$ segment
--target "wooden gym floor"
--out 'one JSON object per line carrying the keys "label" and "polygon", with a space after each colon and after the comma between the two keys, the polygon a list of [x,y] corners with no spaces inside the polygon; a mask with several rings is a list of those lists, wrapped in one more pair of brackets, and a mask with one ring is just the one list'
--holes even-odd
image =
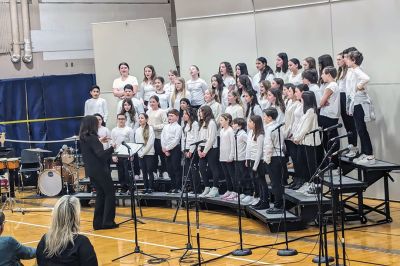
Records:
{"label": "wooden gym floor", "polygon": [[[179,211],[177,221],[173,223],[172,218],[176,209],[156,207],[143,207],[143,217],[139,217],[146,224],[138,224],[139,245],[144,252],[167,259],[167,261],[158,265],[190,265],[196,262],[197,253],[190,251],[191,256],[186,260],[180,263],[179,258],[184,252],[171,252],[170,249],[183,248],[187,242],[186,231],[186,213],[183,209]],[[346,230],[346,248],[348,260],[345,265],[400,265],[400,203],[392,202],[391,208],[393,223]],[[133,251],[134,245],[133,239],[134,235],[133,222],[128,222],[117,229],[93,231],[92,226],[93,207],[83,207],[81,217],[81,232],[89,237],[96,251],[100,265],[147,265],[151,264],[146,256],[135,254],[122,259],[112,263],[112,259]],[[284,248],[284,245],[273,245],[269,247],[254,249],[252,255],[244,257],[237,257],[229,256],[206,264],[209,265],[314,265],[311,261],[318,252],[317,236],[318,228],[312,225],[306,230],[288,233],[290,239],[306,236],[290,244],[290,247],[298,250],[299,254],[293,257],[280,257],[276,255],[277,249]],[[206,260],[216,258],[221,255],[226,254],[238,247],[237,219],[233,214],[201,211],[200,216],[201,247],[216,248],[216,251],[202,252],[202,257]],[[33,212],[22,214],[6,210],[6,227],[3,235],[11,235],[24,244],[35,247],[43,234],[46,232],[51,220],[51,212]],[[243,218],[244,242],[244,247],[253,247],[277,243],[284,241],[284,234],[271,233],[266,225],[256,220]],[[21,199],[24,195],[20,193],[17,197],[18,201],[17,207],[52,207],[57,199],[53,198],[41,199]],[[130,217],[130,207],[118,207],[116,221],[121,222]],[[192,223],[192,244],[196,246],[195,214],[193,209],[190,216]],[[333,234],[329,234],[329,255],[334,256],[333,243]],[[347,222],[346,228],[362,226],[359,222]],[[368,218],[372,220],[383,219],[380,215],[369,214]],[[35,260],[24,261],[24,265],[35,265]],[[368,200],[368,203],[377,204],[381,202]],[[371,221],[366,225],[374,225]]]}

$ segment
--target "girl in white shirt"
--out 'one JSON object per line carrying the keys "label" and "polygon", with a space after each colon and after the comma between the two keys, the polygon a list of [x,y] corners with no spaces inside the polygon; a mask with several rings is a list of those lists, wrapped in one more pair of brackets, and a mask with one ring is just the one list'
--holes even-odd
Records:
{"label": "girl in white shirt", "polygon": [[111,134],[110,130],[106,127],[105,128],[105,123],[101,114],[97,113],[93,115],[97,118],[98,122],[98,136],[101,143],[103,144],[104,150],[110,147]]}
{"label": "girl in white shirt", "polygon": [[148,124],[148,115],[144,113],[139,115],[139,121],[140,127],[136,129],[135,134],[135,143],[143,143],[143,147],[139,150],[137,154],[138,154],[139,164],[142,171],[145,191],[144,190],[144,194],[151,194],[153,190],[152,190],[154,179],[153,171],[155,167],[155,162],[154,153],[155,155],[154,145],[155,137],[153,128]]}
{"label": "girl in white shirt", "polygon": [[175,82],[176,80],[179,75],[177,70],[169,70],[168,74],[168,78],[169,82],[165,84],[164,89],[168,96],[170,97],[173,92],[175,89]]}
{"label": "girl in white shirt", "polygon": [[221,127],[220,132],[220,149],[219,162],[220,160],[222,170],[226,179],[227,190],[224,195],[221,196],[222,199],[231,200],[235,200],[237,196],[236,192],[234,177],[234,162],[233,164],[235,149],[234,144],[235,146],[234,132],[231,126],[232,118],[230,114],[225,113],[221,115],[219,122]]}
{"label": "girl in white shirt", "polygon": [[218,98],[218,97],[213,89],[207,89],[205,92],[204,96],[205,104],[201,105],[203,106],[207,106],[206,105],[210,107],[212,111],[214,119],[219,122],[219,118],[222,113],[222,107],[220,103],[215,100]]}
{"label": "girl in white shirt", "polygon": [[[189,99],[185,98],[182,98],[180,101],[180,108],[179,112],[180,112],[178,123],[183,127],[184,126],[184,122],[182,118],[183,116],[184,111],[185,111],[190,107],[191,107]],[[197,119],[197,116],[196,117]]]}
{"label": "girl in white shirt", "polygon": [[219,68],[219,73],[222,77],[224,85],[224,87],[228,89],[230,91],[234,89],[235,87],[235,80],[233,70],[231,64],[228,62],[221,62]]}
{"label": "girl in white shirt", "polygon": [[217,97],[216,96],[216,101],[220,103],[222,105],[223,109],[225,109],[227,105],[227,98],[228,90],[224,83],[224,82],[221,75],[219,74],[214,74],[211,78],[211,89],[213,89],[214,90]]}
{"label": "girl in white shirt", "polygon": [[[235,70],[235,81],[237,82],[238,79],[240,75],[244,75],[248,76],[251,81],[251,78],[248,72],[248,69],[246,64],[244,63],[238,63],[237,65],[236,63]],[[237,88],[237,83],[236,86]]]}
{"label": "girl in white shirt", "polygon": [[[322,71],[325,67],[332,66],[332,67],[334,66],[332,57],[328,54],[325,54],[318,57],[318,67],[319,79],[318,84],[320,85],[324,83],[322,80]],[[317,101],[317,105],[319,104]]]}
{"label": "girl in white shirt", "polygon": [[[340,94],[337,83],[335,81],[337,75],[337,71],[335,67],[325,67],[322,72],[321,78],[326,85],[320,102],[321,109],[320,110],[319,121],[319,125],[324,129],[338,124],[340,115]],[[338,136],[338,129],[333,129],[323,133],[323,146],[326,152],[330,149],[333,143],[328,144],[329,140]],[[333,151],[339,150],[340,145],[336,145]],[[337,157],[334,157],[334,162],[337,166]]]}
{"label": "girl in white shirt", "polygon": [[282,52],[278,54],[276,60],[276,69],[274,75],[276,78],[280,78],[285,82],[283,83],[288,83],[288,78],[290,74],[290,71],[288,71],[288,57],[286,53],[284,52]]}
{"label": "girl in white shirt", "polygon": [[[199,140],[199,125],[197,121],[196,114],[196,110],[190,107],[183,111],[183,123],[184,121],[183,130],[181,145],[182,151],[185,159],[184,168],[184,175],[191,178],[193,193],[197,194],[201,193],[199,169],[199,158],[198,154],[196,150],[196,145],[191,145]],[[190,165],[191,167],[191,172],[188,172]]]}
{"label": "girl in white shirt", "polygon": [[138,82],[136,77],[129,75],[129,67],[128,63],[124,62],[121,62],[118,67],[120,75],[120,77],[115,79],[113,82],[113,95],[119,99],[123,99],[124,97],[124,86],[127,84],[131,84],[136,93],[138,90]]}
{"label": "girl in white shirt", "polygon": [[206,82],[202,79],[200,77],[200,72],[198,67],[194,65],[193,64],[190,68],[190,73],[191,79],[187,81],[186,86],[188,92],[190,93],[191,97],[191,105],[196,109],[198,109],[203,103],[204,105],[204,94],[208,87]]}
{"label": "girl in white shirt", "polygon": [[[217,126],[210,106],[206,105],[199,108],[199,124],[200,128],[199,133],[199,140],[205,140],[206,142],[200,144],[198,148],[199,162],[199,167],[205,188],[203,192],[200,197],[219,197],[218,184],[219,174],[218,148],[217,137],[218,133]],[[210,190],[210,184],[209,180],[210,174],[213,179],[212,187]]]}
{"label": "girl in white shirt", "polygon": [[276,108],[278,112],[278,116],[275,121],[279,124],[281,124],[283,121],[284,123],[285,115],[285,111],[286,109],[285,104],[282,97],[282,93],[281,90],[277,89],[271,89],[267,91],[267,96],[270,103],[270,106]]}
{"label": "girl in white shirt", "polygon": [[305,70],[314,69],[316,70],[316,62],[315,58],[311,57],[307,57],[303,60],[302,64],[304,69],[305,72]]}
{"label": "girl in white shirt", "polygon": [[247,122],[249,121],[251,116],[256,115],[260,116],[260,118],[262,114],[262,110],[261,107],[258,102],[257,98],[256,93],[252,88],[251,90],[243,92],[244,98],[246,102],[247,105],[246,112],[245,116],[247,120]]}
{"label": "girl in white shirt", "polygon": [[320,106],[320,102],[322,97],[322,93],[319,86],[318,85],[318,74],[317,70],[313,69],[308,69],[310,70],[305,70],[302,74],[302,75],[303,84],[306,84],[308,86],[309,90],[314,92],[316,99],[317,103],[317,107],[319,110]]}
{"label": "girl in white shirt", "polygon": [[[158,96],[154,95],[149,98],[149,110],[145,113],[149,116],[148,123],[154,129],[155,137],[154,145],[155,151],[155,164],[157,168],[159,159],[161,161],[161,165],[159,168],[159,177],[164,178],[168,177],[164,152],[162,151],[161,140],[161,134],[163,127],[169,123],[167,118],[166,111],[160,108],[159,104],[159,100]],[[154,171],[158,170],[156,168],[155,167]]]}
{"label": "girl in white shirt", "polygon": [[228,105],[226,109],[225,108],[225,113],[227,113],[231,115],[233,120],[236,118],[243,118],[244,116],[244,110],[241,102],[239,93],[235,90],[228,92]]}
{"label": "girl in white shirt", "polygon": [[270,106],[270,103],[267,98],[267,92],[271,89],[271,85],[270,81],[266,80],[262,81],[261,81],[259,85],[260,91],[259,98],[258,100],[262,110],[264,110]]}
{"label": "girl in white shirt", "polygon": [[265,57],[258,57],[256,60],[256,69],[258,70],[257,74],[253,77],[252,81],[254,90],[256,90],[258,94],[260,92],[259,83],[264,80],[267,80],[271,82],[274,77],[274,73],[270,66],[268,66],[267,61]]}
{"label": "girl in white shirt", "polygon": [[234,145],[235,151],[234,157],[235,171],[235,186],[237,189],[236,193],[238,194],[243,193],[243,199],[246,197],[250,198],[252,194],[252,183],[247,173],[245,164],[246,160],[246,149],[247,143],[246,122],[244,118],[235,118],[232,123],[232,127],[235,133],[235,147]]}
{"label": "girl in white shirt", "polygon": [[186,90],[185,82],[184,78],[180,77],[177,77],[175,81],[175,86],[173,91],[172,92],[170,100],[170,105],[169,103],[170,108],[180,110],[180,100],[183,98],[185,98],[189,100],[191,99],[190,93]]}
{"label": "girl in white shirt", "polygon": [[146,107],[147,107],[150,97],[155,94],[154,82],[156,75],[155,69],[152,65],[148,65],[144,67],[144,78],[140,86],[139,97],[143,100]]}
{"label": "girl in white shirt", "polygon": [[251,177],[253,181],[254,187],[254,199],[249,202],[245,199],[243,199],[243,202],[248,204],[255,205],[261,200],[260,204],[266,205],[265,208],[269,208],[268,191],[268,187],[266,181],[265,175],[265,171],[262,159],[263,155],[264,133],[264,129],[262,120],[261,116],[257,115],[252,115],[249,120],[247,125],[249,129],[247,141],[246,154],[246,166],[248,170],[248,173]]}
{"label": "girl in white shirt", "polygon": [[271,89],[278,89],[282,91],[283,91],[284,80],[280,78],[274,78],[271,82]]}
{"label": "girl in white shirt", "polygon": [[156,94],[153,94],[158,96],[161,109],[166,110],[169,108],[169,96],[164,89],[164,78],[160,76],[157,76],[154,81],[155,93]]}
{"label": "girl in white shirt", "polygon": [[240,75],[237,80],[237,86],[238,90],[245,113],[247,110],[247,103],[244,97],[244,92],[247,91],[254,91],[254,94],[257,94],[256,93],[253,88],[250,77],[246,75]]}
{"label": "girl in white shirt", "polygon": [[122,108],[121,113],[125,115],[126,119],[126,126],[130,127],[135,131],[137,127],[138,129],[139,124],[138,119],[138,115],[136,112],[131,99],[124,99],[122,102]]}
{"label": "girl in white shirt", "polygon": [[288,67],[290,71],[290,76],[289,74],[288,82],[293,84],[295,85],[300,84],[302,83],[302,79],[301,72],[302,67],[299,60],[297,58],[293,58],[288,61]]}

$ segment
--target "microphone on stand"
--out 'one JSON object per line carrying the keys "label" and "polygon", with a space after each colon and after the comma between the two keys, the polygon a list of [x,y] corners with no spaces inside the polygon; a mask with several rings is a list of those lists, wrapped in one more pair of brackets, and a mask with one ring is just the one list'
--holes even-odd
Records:
{"label": "microphone on stand", "polygon": [[348,134],[341,135],[330,139],[328,142],[332,142],[337,140],[343,138],[350,136],[354,133],[351,132],[346,133]]}
{"label": "microphone on stand", "polygon": [[339,123],[339,124],[331,126],[322,130],[324,132],[330,131],[334,129],[341,128],[343,126],[342,123]]}
{"label": "microphone on stand", "polygon": [[131,147],[124,141],[122,141],[121,145],[125,146],[128,150],[131,150]]}
{"label": "microphone on stand", "polygon": [[270,132],[272,132],[276,130],[285,125],[285,122],[280,123],[276,128],[275,128]]}
{"label": "microphone on stand", "polygon": [[202,143],[205,143],[207,141],[205,140],[202,140],[195,142],[191,144],[190,145],[190,146],[194,146],[195,145],[196,146]]}
{"label": "microphone on stand", "polygon": [[319,127],[315,129],[311,131],[310,131],[307,133],[305,134],[307,135],[315,133],[321,131],[323,131],[321,127]]}
{"label": "microphone on stand", "polygon": [[349,149],[348,147],[337,151],[332,154],[332,156],[340,155],[341,154],[345,152],[350,151],[350,147]]}

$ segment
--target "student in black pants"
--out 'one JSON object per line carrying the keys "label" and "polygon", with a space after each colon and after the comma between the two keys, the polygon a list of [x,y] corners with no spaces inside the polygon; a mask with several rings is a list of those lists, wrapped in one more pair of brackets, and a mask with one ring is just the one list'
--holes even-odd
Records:
{"label": "student in black pants", "polygon": [[234,182],[236,185],[237,192],[239,197],[241,192],[245,194],[242,196],[251,195],[251,182],[248,177],[245,165],[246,157],[246,149],[247,139],[246,126],[247,128],[246,122],[244,118],[234,118],[232,127],[235,132],[235,152],[234,156],[235,176]]}
{"label": "student in black pants", "polygon": [[167,170],[169,175],[171,179],[171,183],[172,189],[167,193],[179,193],[182,184],[181,175],[181,150],[180,145],[182,130],[182,128],[177,122],[179,118],[179,110],[173,109],[168,112],[168,125],[164,126],[161,135],[161,142],[162,150],[166,157],[167,166]]}

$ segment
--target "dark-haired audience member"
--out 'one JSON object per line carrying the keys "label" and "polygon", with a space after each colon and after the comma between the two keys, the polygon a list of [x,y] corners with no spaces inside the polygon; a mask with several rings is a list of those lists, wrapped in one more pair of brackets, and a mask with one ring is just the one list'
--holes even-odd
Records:
{"label": "dark-haired audience member", "polygon": [[283,83],[288,83],[290,72],[288,68],[288,57],[286,53],[284,52],[282,52],[278,54],[276,60],[276,68],[274,74],[274,75],[276,78],[280,78],[285,82]]}
{"label": "dark-haired audience member", "polygon": [[104,122],[105,123],[106,123],[108,116],[108,112],[107,101],[103,98],[100,97],[100,87],[97,85],[93,85],[90,90],[90,94],[92,98],[86,100],[84,108],[84,116],[91,115],[98,113],[102,115]]}
{"label": "dark-haired audience member", "polygon": [[2,210],[0,210],[0,265],[15,266],[21,266],[20,260],[32,259],[36,257],[36,252],[35,248],[28,247],[21,244],[14,238],[9,236],[1,236],[5,229],[5,216]]}
{"label": "dark-haired audience member", "polygon": [[301,78],[302,71],[301,73],[302,66],[297,58],[293,58],[288,61],[288,65],[290,72],[289,79],[288,77],[288,82],[294,84],[294,85],[301,84],[302,82],[302,76]]}
{"label": "dark-haired audience member", "polygon": [[167,112],[168,120],[169,124],[165,125],[162,131],[161,136],[161,142],[162,150],[165,155],[168,174],[171,180],[171,190],[167,193],[179,193],[181,186],[181,160],[181,149],[180,145],[181,140],[182,128],[178,123],[179,115],[179,110],[173,109]]}
{"label": "dark-haired audience member", "polygon": [[124,89],[125,85],[130,84],[134,90],[135,94],[138,92],[138,82],[137,78],[131,75],[129,75],[129,71],[130,69],[128,63],[124,62],[121,62],[118,66],[119,74],[120,72],[120,77],[115,79],[113,82],[113,87],[112,85],[113,91],[113,95],[118,98],[121,99],[125,98]]}

